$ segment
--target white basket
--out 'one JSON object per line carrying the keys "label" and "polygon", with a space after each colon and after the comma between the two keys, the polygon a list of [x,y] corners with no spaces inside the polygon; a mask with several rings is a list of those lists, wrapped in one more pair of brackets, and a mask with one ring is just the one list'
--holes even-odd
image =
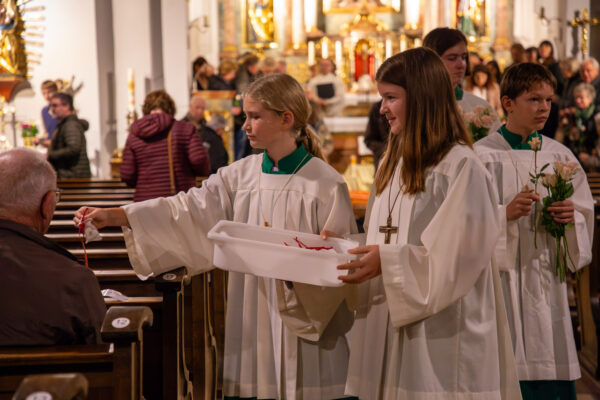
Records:
{"label": "white basket", "polygon": [[[341,239],[331,238],[326,241],[322,240],[319,235],[277,229],[222,220],[215,225],[207,235],[214,243],[214,249],[213,264],[217,267],[225,270],[251,274],[258,276],[322,286],[340,286],[344,284],[337,277],[346,273],[342,270],[337,270],[337,266],[355,259],[355,255],[347,254],[348,250],[358,246],[357,242]],[[294,238],[311,247],[321,246],[328,247],[333,247],[333,251],[320,251],[298,247]]]}

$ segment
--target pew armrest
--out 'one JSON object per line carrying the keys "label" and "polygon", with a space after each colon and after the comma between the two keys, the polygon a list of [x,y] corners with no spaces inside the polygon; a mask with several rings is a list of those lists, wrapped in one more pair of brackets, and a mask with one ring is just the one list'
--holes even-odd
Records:
{"label": "pew armrest", "polygon": [[146,326],[151,326],[153,322],[153,314],[150,308],[145,306],[111,306],[107,312],[101,330],[102,339],[106,342],[121,343],[126,342],[141,341],[143,336],[143,328]]}
{"label": "pew armrest", "polygon": [[157,276],[155,280],[156,289],[162,292],[167,292],[180,291],[183,285],[188,285],[190,278],[185,267],[181,267],[174,270],[166,272]]}
{"label": "pew armrest", "polygon": [[48,392],[53,394],[52,399],[61,400],[86,399],[88,394],[88,382],[84,375],[77,373],[65,373],[61,374],[50,374],[30,375],[25,377],[19,386],[12,400],[24,400],[38,397],[30,395],[41,392]]}

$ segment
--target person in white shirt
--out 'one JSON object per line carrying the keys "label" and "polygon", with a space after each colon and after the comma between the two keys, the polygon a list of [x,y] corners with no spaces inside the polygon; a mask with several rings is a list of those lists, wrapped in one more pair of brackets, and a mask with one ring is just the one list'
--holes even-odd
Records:
{"label": "person in white shirt", "polygon": [[319,61],[319,73],[308,81],[308,89],[311,100],[315,101],[322,109],[324,115],[329,117],[342,116],[342,112],[344,107],[344,93],[345,95],[344,85],[341,79],[335,75],[335,65],[333,61],[325,58]]}

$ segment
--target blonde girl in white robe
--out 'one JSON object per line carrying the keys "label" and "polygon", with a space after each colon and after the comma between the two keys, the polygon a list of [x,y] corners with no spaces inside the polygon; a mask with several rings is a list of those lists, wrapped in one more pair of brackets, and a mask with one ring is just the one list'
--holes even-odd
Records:
{"label": "blonde girl in white robe", "polygon": [[[84,212],[98,226],[126,226],[126,241],[131,262],[137,273],[142,276],[156,275],[182,265],[197,274],[212,269],[213,246],[206,234],[219,220],[224,219],[251,224],[314,233],[329,229],[352,233],[357,232],[347,187],[338,173],[323,161],[318,142],[314,134],[307,125],[310,107],[302,87],[289,75],[277,74],[259,79],[250,86],[245,94],[244,111],[247,117],[244,128],[253,147],[266,150],[263,154],[250,156],[221,169],[204,182],[201,188],[194,188],[171,197],[151,200],[115,209],[82,208],[76,213],[75,223],[79,222]],[[226,321],[223,392],[227,398],[290,399],[329,399],[345,397],[344,392],[349,351],[346,335],[352,324],[353,316],[345,305],[346,288],[324,288],[230,272]]]}
{"label": "blonde girl in white robe", "polygon": [[440,59],[431,49],[417,48],[395,55],[383,63],[376,75],[377,86],[383,100],[380,112],[385,115],[391,126],[390,140],[376,179],[368,210],[367,245],[350,251],[363,257],[337,268],[356,270],[349,275],[339,277],[344,282],[359,284],[359,295],[353,332],[346,393],[365,399],[440,400],[485,400],[520,399],[498,274],[491,264],[492,253],[500,232],[500,224],[495,191],[487,172],[472,150],[470,138],[463,125],[454,97],[449,77]]}

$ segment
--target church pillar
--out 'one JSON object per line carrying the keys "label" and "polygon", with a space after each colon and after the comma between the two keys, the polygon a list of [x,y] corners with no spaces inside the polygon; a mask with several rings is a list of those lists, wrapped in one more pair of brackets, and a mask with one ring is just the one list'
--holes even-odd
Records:
{"label": "church pillar", "polygon": [[100,136],[98,156],[98,176],[103,177],[110,177],[110,161],[112,153],[117,147],[117,116],[115,112],[115,71],[113,25],[112,16],[112,0],[95,0],[96,38],[99,94],[98,98],[100,118],[98,127]]}
{"label": "church pillar", "polygon": [[239,23],[236,19],[238,14],[234,11],[240,8],[236,6],[236,0],[222,0],[222,12],[221,12],[223,23],[223,37],[221,57],[229,57],[227,58],[237,57],[238,53],[237,41],[239,28],[238,29]]}
{"label": "church pillar", "polygon": [[423,37],[432,30],[440,26],[439,15],[439,0],[425,0],[423,11]]}
{"label": "church pillar", "polygon": [[509,35],[511,31],[510,23],[511,19],[509,13],[508,0],[496,0],[495,25],[495,39],[492,47],[494,50],[501,69],[511,64],[512,62],[509,51],[511,44],[511,38]]}
{"label": "church pillar", "polygon": [[187,3],[186,0],[162,0],[161,4],[163,69],[164,77],[164,88],[172,97],[176,103],[177,111],[176,118],[182,118],[187,113],[189,98],[189,92],[191,85],[191,63],[189,59],[187,43],[188,25]]}

